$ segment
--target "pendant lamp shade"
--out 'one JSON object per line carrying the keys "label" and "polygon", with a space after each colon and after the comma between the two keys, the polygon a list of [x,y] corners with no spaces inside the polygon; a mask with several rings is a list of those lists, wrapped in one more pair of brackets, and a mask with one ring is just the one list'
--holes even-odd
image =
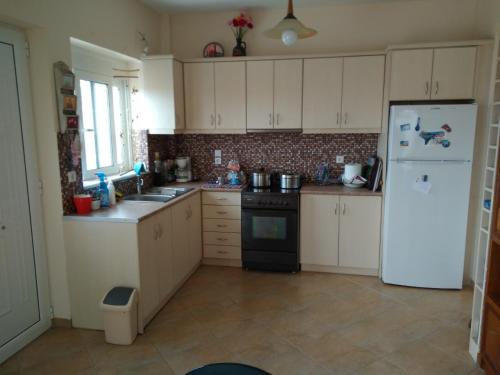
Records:
{"label": "pendant lamp shade", "polygon": [[302,39],[311,37],[317,34],[316,30],[307,27],[303,24],[294,16],[293,11],[293,1],[289,0],[288,5],[288,9],[287,16],[282,20],[273,28],[264,32],[264,35],[270,38],[277,39],[282,39],[283,43],[287,45],[293,44],[297,39]]}

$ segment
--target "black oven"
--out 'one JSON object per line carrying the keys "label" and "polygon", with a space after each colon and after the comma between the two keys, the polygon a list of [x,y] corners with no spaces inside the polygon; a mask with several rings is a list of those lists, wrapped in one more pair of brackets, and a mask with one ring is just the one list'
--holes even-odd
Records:
{"label": "black oven", "polygon": [[259,190],[250,188],[243,192],[241,205],[242,209],[242,255],[243,267],[251,269],[292,272],[299,272],[299,197],[298,190]]}

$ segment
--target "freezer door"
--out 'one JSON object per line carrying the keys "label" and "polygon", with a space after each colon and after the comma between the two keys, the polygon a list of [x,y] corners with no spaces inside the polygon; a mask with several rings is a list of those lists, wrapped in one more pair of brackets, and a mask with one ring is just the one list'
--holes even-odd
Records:
{"label": "freezer door", "polygon": [[384,231],[382,277],[384,282],[394,284],[420,287],[454,289],[462,288],[467,220],[468,216],[471,164],[454,162],[443,163],[429,162],[390,162],[388,166],[388,181],[384,211]]}
{"label": "freezer door", "polygon": [[389,137],[389,160],[401,159],[410,160],[472,160],[476,123],[477,104],[458,104],[456,105],[419,105],[391,106]]}

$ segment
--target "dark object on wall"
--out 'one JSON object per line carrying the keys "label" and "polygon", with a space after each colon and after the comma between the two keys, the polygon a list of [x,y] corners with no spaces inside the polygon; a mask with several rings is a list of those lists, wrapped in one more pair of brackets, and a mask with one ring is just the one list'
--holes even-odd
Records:
{"label": "dark object on wall", "polygon": [[236,40],[236,45],[233,49],[233,56],[246,56],[246,42],[242,41],[242,39],[238,38]]}
{"label": "dark object on wall", "polygon": [[74,96],[75,82],[75,76],[69,68],[64,62],[60,61],[53,64],[56,95],[56,101],[58,110],[59,126],[60,133],[64,133],[67,129],[67,120],[65,115],[76,115],[76,107],[77,103],[76,96]]}
{"label": "dark object on wall", "polygon": [[224,55],[224,49],[222,45],[220,43],[216,42],[210,42],[204,47],[203,52],[203,57],[208,58],[219,57],[223,57]]}

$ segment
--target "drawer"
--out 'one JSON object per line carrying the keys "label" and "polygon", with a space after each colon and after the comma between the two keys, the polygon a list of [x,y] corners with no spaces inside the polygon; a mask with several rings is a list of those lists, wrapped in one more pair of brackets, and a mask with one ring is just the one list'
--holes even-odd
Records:
{"label": "drawer", "polygon": [[208,245],[204,245],[204,257],[207,258],[235,259],[241,259],[241,247],[237,246],[226,246]]}
{"label": "drawer", "polygon": [[214,232],[238,233],[242,232],[241,231],[241,220],[219,219],[203,219],[203,231]]}
{"label": "drawer", "polygon": [[241,233],[232,233],[210,232],[203,232],[203,240],[204,244],[209,245],[217,245],[236,246],[241,247]]}
{"label": "drawer", "polygon": [[203,205],[203,218],[222,219],[232,219],[241,220],[241,210],[240,206],[227,206],[207,205]]}
{"label": "drawer", "polygon": [[202,200],[203,204],[214,205],[230,205],[241,206],[241,193],[237,192],[218,192],[204,191],[203,193]]}

